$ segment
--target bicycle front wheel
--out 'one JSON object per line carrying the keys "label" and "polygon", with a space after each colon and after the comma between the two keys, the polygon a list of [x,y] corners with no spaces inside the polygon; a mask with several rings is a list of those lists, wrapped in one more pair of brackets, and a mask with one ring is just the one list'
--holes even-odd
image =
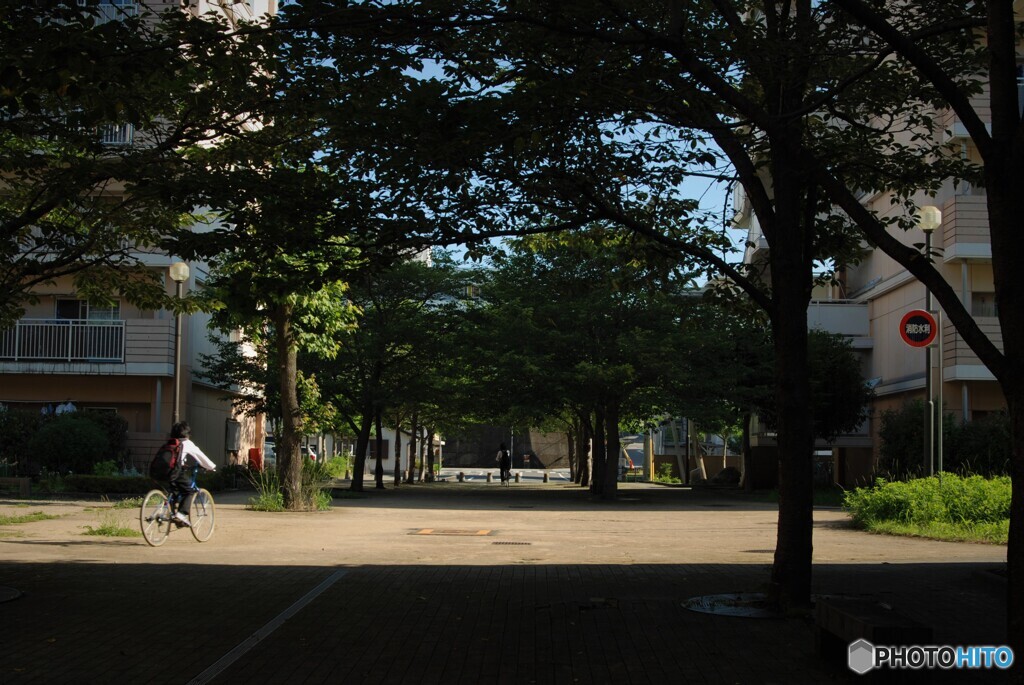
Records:
{"label": "bicycle front wheel", "polygon": [[160,546],[165,542],[169,534],[171,525],[170,517],[171,513],[166,494],[160,490],[150,490],[145,496],[140,511],[140,521],[141,531],[146,542],[152,546]]}
{"label": "bicycle front wheel", "polygon": [[195,539],[199,542],[204,542],[210,539],[213,533],[215,524],[215,505],[211,493],[204,489],[200,489],[193,497],[189,513],[190,529]]}

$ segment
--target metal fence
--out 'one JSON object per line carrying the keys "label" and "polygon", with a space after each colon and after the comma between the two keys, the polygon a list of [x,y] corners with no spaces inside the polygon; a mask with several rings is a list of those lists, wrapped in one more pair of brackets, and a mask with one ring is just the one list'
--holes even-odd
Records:
{"label": "metal fence", "polygon": [[124,320],[110,321],[31,319],[23,319],[12,328],[0,332],[0,360],[30,361],[105,362],[124,362],[125,324]]}

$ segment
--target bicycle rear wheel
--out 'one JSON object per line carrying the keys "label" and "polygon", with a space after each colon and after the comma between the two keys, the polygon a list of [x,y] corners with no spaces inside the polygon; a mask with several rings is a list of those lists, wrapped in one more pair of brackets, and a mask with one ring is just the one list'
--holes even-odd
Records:
{"label": "bicycle rear wheel", "polygon": [[190,508],[189,519],[193,536],[199,542],[204,542],[210,539],[213,533],[215,524],[215,504],[210,492],[201,488],[194,496]]}
{"label": "bicycle rear wheel", "polygon": [[166,494],[160,490],[153,489],[145,495],[140,511],[140,521],[141,531],[146,542],[152,546],[160,546],[165,542],[169,534],[171,526],[170,515],[171,513]]}

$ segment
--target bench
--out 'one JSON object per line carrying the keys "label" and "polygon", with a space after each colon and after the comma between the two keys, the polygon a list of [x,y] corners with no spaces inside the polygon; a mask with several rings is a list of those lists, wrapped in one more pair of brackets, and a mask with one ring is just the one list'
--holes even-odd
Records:
{"label": "bench", "polygon": [[30,486],[31,480],[27,477],[0,477],[0,486],[17,486],[19,497],[26,498],[30,496],[31,489]]}
{"label": "bench", "polygon": [[875,645],[924,645],[931,644],[933,637],[931,628],[899,613],[880,601],[862,598],[824,596],[817,598],[815,606],[815,619],[816,625],[815,642],[819,653],[824,657],[838,658],[845,664],[849,644],[863,638]]}

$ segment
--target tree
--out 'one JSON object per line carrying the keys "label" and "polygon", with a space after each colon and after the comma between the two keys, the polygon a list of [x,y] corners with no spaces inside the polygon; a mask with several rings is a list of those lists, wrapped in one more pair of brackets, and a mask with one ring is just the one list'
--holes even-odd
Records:
{"label": "tree", "polygon": [[[0,162],[4,187],[0,195],[0,328],[14,322],[34,298],[33,290],[58,278],[72,276],[78,292],[101,301],[116,291],[129,300],[151,309],[167,304],[160,275],[145,267],[143,253],[157,249],[163,239],[192,224],[191,206],[181,204],[167,189],[180,174],[182,149],[208,140],[224,131],[225,111],[246,111],[223,101],[211,108],[212,89],[198,88],[197,76],[235,47],[216,39],[221,27],[176,10],[155,16],[140,4],[141,11],[110,16],[116,5],[90,3],[3,3],[0,25]],[[222,79],[231,81],[222,67]]]}
{"label": "tree", "polygon": [[[378,420],[393,414],[416,417],[412,427],[433,420],[435,427],[443,420],[440,406],[438,382],[445,376],[439,370],[449,342],[445,334],[451,308],[463,284],[452,262],[438,252],[430,264],[419,259],[404,260],[370,269],[352,281],[348,295],[350,303],[359,311],[357,325],[337,338],[337,354],[316,364],[321,381],[324,397],[335,405],[338,413],[357,437],[352,489],[361,490],[371,430]],[[383,473],[378,463],[378,482],[383,486]]]}

